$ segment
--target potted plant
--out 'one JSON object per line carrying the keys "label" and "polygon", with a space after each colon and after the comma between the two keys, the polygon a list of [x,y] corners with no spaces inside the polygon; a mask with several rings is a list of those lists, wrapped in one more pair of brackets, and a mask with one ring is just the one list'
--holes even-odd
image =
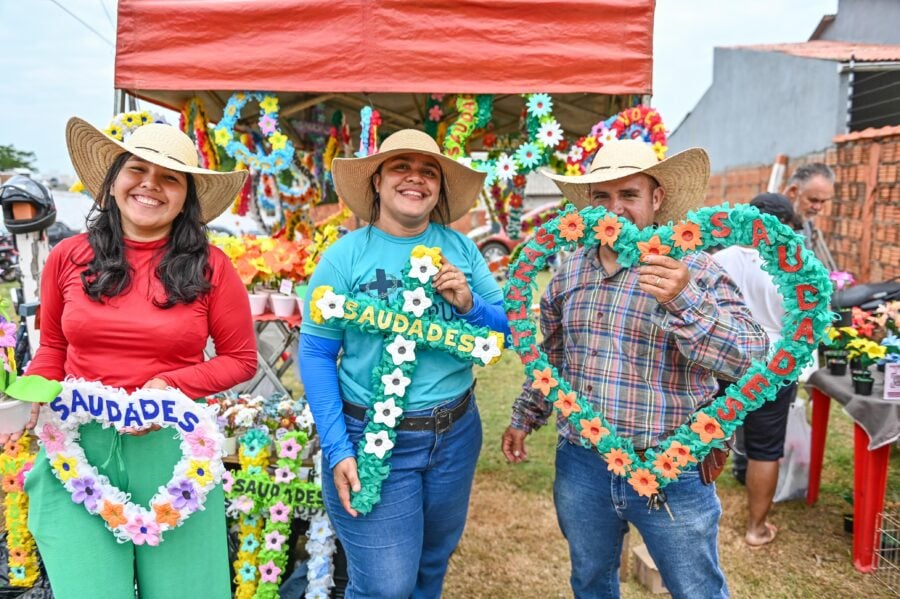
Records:
{"label": "potted plant", "polygon": [[857,331],[851,327],[829,327],[826,329],[827,337],[824,343],[826,347],[824,354],[829,370],[830,374],[837,376],[842,376],[846,374],[848,359],[848,355],[847,344],[853,339],[859,337]]}
{"label": "potted plant", "polygon": [[[833,284],[836,292],[844,289],[850,287],[855,284],[855,279],[851,273],[844,271],[833,271],[828,275]],[[852,314],[850,308],[840,308],[838,312],[840,319],[837,323],[838,326],[851,326],[852,320]]]}
{"label": "potted plant", "polygon": [[852,372],[852,379],[854,387],[854,392],[860,395],[871,395],[874,381],[869,369],[878,360],[886,356],[886,348],[877,342],[862,337],[858,337],[847,342],[848,357],[858,360],[859,367]]}
{"label": "potted plant", "polygon": [[900,337],[895,334],[891,334],[882,339],[881,344],[885,351],[885,356],[877,361],[877,369],[882,372],[884,371],[887,363],[900,363]]}

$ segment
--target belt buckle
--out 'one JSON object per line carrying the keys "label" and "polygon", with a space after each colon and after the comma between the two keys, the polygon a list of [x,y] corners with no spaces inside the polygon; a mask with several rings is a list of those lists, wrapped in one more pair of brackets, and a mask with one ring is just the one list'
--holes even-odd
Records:
{"label": "belt buckle", "polygon": [[435,431],[438,435],[449,431],[452,425],[451,411],[441,408],[435,415]]}

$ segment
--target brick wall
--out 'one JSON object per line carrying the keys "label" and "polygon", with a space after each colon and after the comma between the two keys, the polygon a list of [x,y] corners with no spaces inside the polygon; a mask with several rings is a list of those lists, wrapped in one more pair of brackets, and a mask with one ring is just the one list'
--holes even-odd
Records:
{"label": "brick wall", "polygon": [[[824,152],[789,159],[786,176],[803,163],[823,161],[836,171],[836,198],[828,204],[816,221],[817,226],[822,230],[839,268],[854,274],[859,282],[880,282],[900,275],[900,131],[874,135],[880,132],[867,131],[836,137],[836,145]],[[733,204],[747,202],[766,189],[772,166],[764,165],[733,169],[711,176],[706,199],[706,205],[715,205],[727,201]]]}

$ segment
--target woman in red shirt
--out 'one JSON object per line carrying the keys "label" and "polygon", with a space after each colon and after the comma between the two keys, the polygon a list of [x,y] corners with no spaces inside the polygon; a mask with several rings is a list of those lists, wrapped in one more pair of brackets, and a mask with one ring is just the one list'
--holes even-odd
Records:
{"label": "woman in red shirt", "polygon": [[[159,123],[140,127],[123,143],[110,138],[81,119],[72,118],[67,125],[67,145],[77,174],[97,202],[88,218],[88,232],[65,240],[53,248],[41,277],[41,344],[27,372],[56,380],[73,377],[126,389],[175,387],[194,399],[224,390],[252,377],[256,370],[256,346],[247,295],[227,256],[207,242],[204,225],[227,208],[246,180],[246,172],[220,173],[199,168],[194,143],[178,129]],[[156,547],[117,542],[99,517],[86,513],[54,476],[42,450],[24,486],[30,498],[29,526],[46,566],[55,598],[133,597],[136,583],[141,597],[231,597],[223,496],[220,485],[207,496],[206,509],[195,513]],[[95,423],[81,427],[81,442],[88,460],[135,501],[144,505],[168,481],[181,454],[179,443],[169,430],[128,430],[124,435]],[[217,356],[206,362],[203,352],[211,335]]]}

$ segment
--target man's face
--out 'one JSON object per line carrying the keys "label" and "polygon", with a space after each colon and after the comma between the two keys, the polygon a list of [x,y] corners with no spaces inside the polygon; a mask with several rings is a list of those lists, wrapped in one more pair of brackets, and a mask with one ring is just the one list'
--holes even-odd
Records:
{"label": "man's face", "polygon": [[590,203],[594,206],[602,206],[614,215],[622,217],[641,228],[653,225],[655,213],[659,208],[665,196],[664,191],[653,178],[642,173],[638,173],[625,178],[603,183],[591,183],[589,190]]}
{"label": "man's face", "polygon": [[785,190],[786,195],[792,200],[795,211],[805,219],[809,219],[815,217],[823,210],[826,203],[834,198],[834,184],[824,176],[815,175],[807,181],[792,185]]}

